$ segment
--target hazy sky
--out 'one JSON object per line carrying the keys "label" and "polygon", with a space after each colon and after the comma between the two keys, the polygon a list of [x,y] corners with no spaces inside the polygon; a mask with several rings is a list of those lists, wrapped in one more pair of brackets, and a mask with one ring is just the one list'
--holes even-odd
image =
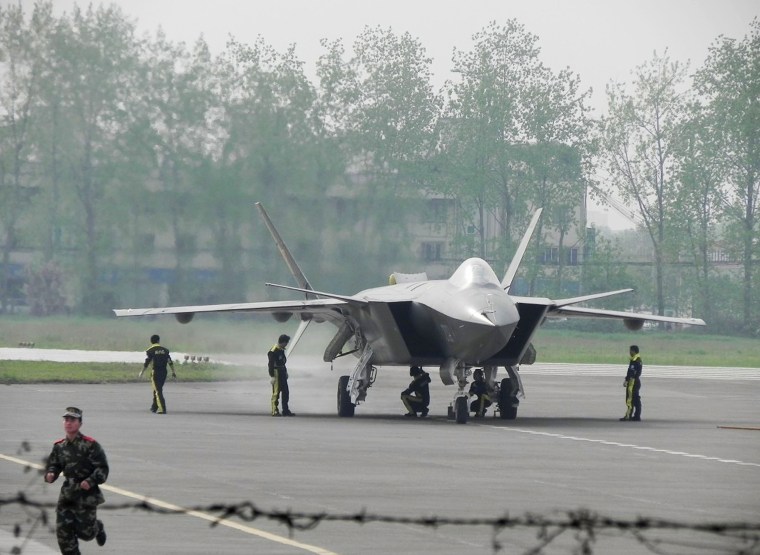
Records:
{"label": "hazy sky", "polygon": [[[154,33],[160,25],[171,40],[191,43],[202,35],[215,53],[222,51],[230,35],[241,42],[252,44],[259,35],[280,52],[295,43],[298,57],[306,63],[307,72],[311,72],[322,50],[319,40],[342,38],[348,50],[356,36],[367,26],[391,27],[396,34],[407,32],[419,39],[434,62],[432,68],[438,87],[448,78],[452,49],[471,50],[472,36],[493,21],[502,23],[511,18],[517,19],[531,33],[538,36],[541,60],[555,71],[568,67],[581,76],[585,88],[593,87],[592,106],[598,113],[605,111],[605,85],[611,81],[628,82],[633,70],[667,48],[672,59],[690,63],[692,71],[701,66],[711,45],[719,35],[740,39],[748,35],[752,18],[760,16],[760,0],[391,0],[114,0],[121,7],[126,15],[136,20],[140,31]],[[617,228],[631,225],[613,212],[608,223],[602,213],[593,218],[601,225],[609,224]],[[69,11],[74,4],[87,5],[87,1],[53,0],[58,12]],[[0,0],[0,5],[20,2],[31,12],[34,0]]]}

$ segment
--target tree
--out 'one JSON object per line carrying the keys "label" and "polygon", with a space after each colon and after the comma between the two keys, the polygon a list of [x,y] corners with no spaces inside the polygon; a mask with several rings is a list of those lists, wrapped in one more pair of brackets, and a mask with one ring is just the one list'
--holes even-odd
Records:
{"label": "tree", "polygon": [[685,98],[681,90],[687,69],[677,62],[671,62],[666,52],[662,58],[655,53],[651,60],[636,69],[633,94],[628,94],[621,84],[608,85],[608,114],[603,123],[605,156],[612,185],[627,202],[635,204],[640,213],[654,249],[658,314],[664,314],[665,308],[664,274],[669,245],[672,240],[667,228],[678,216],[674,161],[674,150],[685,114]]}
{"label": "tree", "polygon": [[459,81],[448,85],[447,124],[442,142],[442,158],[448,162],[444,184],[448,193],[458,198],[477,215],[474,224],[480,235],[479,255],[485,259],[489,254],[484,241],[486,213],[492,210],[500,223],[505,247],[511,250],[513,230],[524,227],[529,192],[516,176],[520,169],[515,163],[514,147],[530,141],[531,135],[526,125],[528,106],[526,85],[529,81],[535,83],[542,68],[538,55],[537,37],[529,33],[515,20],[510,20],[502,27],[493,22],[486,28],[473,36],[473,51],[466,52],[454,50],[452,70],[460,76]]}
{"label": "tree", "polygon": [[369,246],[382,267],[392,260],[397,264],[407,257],[419,254],[406,251],[406,216],[419,211],[418,199],[422,197],[424,162],[434,150],[435,128],[440,112],[440,100],[433,90],[431,67],[432,62],[422,44],[408,33],[398,35],[390,29],[366,27],[353,44],[354,56],[351,63],[357,78],[360,94],[348,122],[350,152],[354,162],[360,161],[360,173],[367,183],[352,193],[364,218],[362,248]]}
{"label": "tree", "polygon": [[760,231],[758,208],[760,193],[760,21],[756,17],[750,25],[750,34],[740,41],[721,36],[711,47],[705,65],[695,74],[695,89],[706,100],[708,112],[715,122],[714,130],[718,141],[718,155],[725,163],[724,179],[726,196],[726,205],[723,212],[737,228],[737,233],[740,239],[743,268],[743,325],[747,331],[752,331],[754,310],[759,303],[753,290],[756,277]]}
{"label": "tree", "polygon": [[[280,217],[290,219],[291,247],[296,258],[307,262],[319,260],[319,234],[315,233],[310,220],[302,215],[314,213],[315,222],[320,222],[319,207],[327,186],[324,168],[318,161],[320,153],[317,136],[320,125],[315,115],[316,91],[304,74],[303,62],[296,57],[294,45],[281,54],[260,38],[251,46],[231,41],[219,64],[220,97],[219,102],[225,133],[215,160],[224,193],[220,196],[215,189],[209,203],[217,213],[213,216],[215,237],[221,241],[234,241],[239,234],[232,224],[251,220],[252,201],[280,199],[283,207]],[[260,247],[266,237],[257,234],[253,247],[258,252],[267,252]],[[254,271],[262,271],[266,267],[259,258],[254,265]],[[229,203],[235,196],[247,202]],[[271,264],[267,269],[282,269],[280,264]],[[225,221],[221,214],[233,212]],[[233,253],[232,248],[223,252]]]}
{"label": "tree", "polygon": [[677,180],[676,184],[677,204],[680,210],[680,218],[675,219],[673,227],[693,262],[693,272],[698,295],[696,313],[708,321],[715,321],[713,309],[713,262],[709,256],[717,249],[717,224],[723,201],[722,181],[723,165],[716,142],[720,134],[714,122],[699,103],[692,103],[687,110],[690,115],[684,123],[676,149],[677,165]]}
{"label": "tree", "polygon": [[346,257],[350,259],[360,256],[374,260],[374,265],[354,269],[353,282],[376,277],[381,270],[386,276],[388,262],[399,263],[411,255],[406,249],[406,215],[418,213],[422,190],[426,183],[426,161],[434,151],[436,125],[440,111],[440,98],[435,94],[431,81],[431,61],[420,42],[408,33],[397,34],[391,29],[366,27],[353,43],[353,56],[347,59],[341,42],[323,43],[327,50],[319,62],[320,102],[324,122],[332,127],[348,166],[343,192],[346,207],[339,220],[346,229],[337,236]]}
{"label": "tree", "polygon": [[355,40],[352,63],[360,94],[347,122],[352,137],[356,142],[356,152],[368,158],[369,169],[375,176],[385,180],[397,193],[396,187],[404,186],[403,174],[417,161],[431,153],[440,103],[432,88],[430,67],[432,62],[421,43],[408,33],[397,35],[391,29],[367,28]]}
{"label": "tree", "polygon": [[52,3],[38,3],[28,21],[21,7],[10,5],[5,10],[0,6],[0,108],[0,247],[2,251],[0,259],[0,314],[8,309],[10,297],[21,293],[12,286],[11,251],[20,246],[21,224],[31,212],[33,196],[37,189],[33,166],[35,157],[34,127],[41,124],[38,117],[38,110],[44,60],[45,43],[49,40],[53,22],[52,15]]}
{"label": "tree", "polygon": [[[539,143],[535,145],[526,145],[522,158],[517,152],[514,159],[523,162],[525,182],[531,192],[530,198],[534,206],[545,208],[537,233],[541,234],[543,229],[555,229],[558,234],[558,251],[557,268],[554,293],[559,295],[563,293],[563,272],[566,262],[565,241],[573,227],[586,224],[578,218],[579,207],[585,204],[585,189],[579,150],[559,143]],[[533,267],[531,274],[532,282],[538,277],[538,267]],[[530,291],[534,291],[536,284],[531,282]]]}
{"label": "tree", "polygon": [[[630,265],[620,262],[624,257],[620,241],[625,239],[625,234],[615,236],[611,238],[606,237],[602,231],[591,226],[587,232],[583,256],[584,260],[583,269],[584,274],[582,283],[585,292],[611,291],[630,287],[631,283],[641,282],[638,276],[632,274]],[[626,310],[632,307],[639,308],[643,298],[647,297],[650,292],[645,288],[637,288],[635,292],[625,295],[618,295],[596,301],[594,305],[613,310]],[[608,320],[586,319],[571,319],[568,325],[576,329],[600,331],[610,331]]]}
{"label": "tree", "polygon": [[79,303],[82,311],[88,315],[111,309],[114,300],[108,284],[102,279],[113,250],[114,229],[107,214],[116,201],[112,195],[117,180],[113,151],[124,133],[123,113],[130,105],[132,75],[137,66],[138,44],[134,37],[134,25],[126,19],[116,6],[84,10],[75,7],[70,17],[63,17],[58,21],[48,54],[50,64],[43,93],[44,110],[40,113],[48,123],[47,134],[41,141],[42,160],[49,187],[46,192],[48,205],[55,205],[57,210],[65,210],[65,221],[57,211],[55,220],[46,225],[60,225],[74,247],[76,257],[72,262],[81,277],[79,287]]}
{"label": "tree", "polygon": [[[216,194],[233,207],[241,205],[239,197],[231,197],[208,169],[218,155],[225,132],[214,117],[218,111],[218,84],[213,60],[205,41],[198,39],[190,50],[182,43],[171,43],[159,30],[154,39],[146,43],[137,88],[143,92],[136,98],[125,146],[131,154],[132,163],[124,170],[134,172],[132,183],[145,183],[143,187],[124,187],[124,194],[129,197],[130,217],[124,218],[136,257],[143,251],[152,252],[154,237],[169,234],[172,257],[154,262],[173,271],[166,301],[175,304],[213,301],[214,294],[208,282],[200,287],[193,278],[192,262],[215,223],[215,212],[208,203]],[[229,259],[229,252],[225,245],[212,251],[223,260]],[[220,218],[228,225],[236,225],[238,220],[230,221],[230,214],[219,214]],[[227,279],[227,288],[233,294],[241,289],[232,287],[232,279]],[[229,276],[227,265],[222,264],[221,276]],[[134,276],[140,282],[144,276]]]}
{"label": "tree", "polygon": [[[559,228],[561,233],[574,218],[570,216],[583,202],[585,186],[583,176],[590,153],[588,109],[586,103],[589,92],[580,91],[580,79],[567,69],[555,74],[540,62],[537,38],[514,20],[509,20],[503,27],[493,23],[473,37],[474,47],[470,52],[454,51],[454,72],[460,76],[459,81],[448,86],[447,118],[442,130],[440,158],[444,176],[441,182],[445,192],[456,197],[476,215],[473,224],[480,234],[479,256],[507,260],[514,247],[513,233],[521,235],[526,222],[530,206],[547,208],[537,235],[540,244],[544,229]],[[489,214],[495,219],[500,229],[501,240],[495,245],[485,245],[485,228]]]}
{"label": "tree", "polygon": [[66,309],[65,305],[64,288],[64,275],[60,267],[54,262],[48,262],[37,268],[27,267],[26,275],[25,294],[28,300],[30,313],[35,316],[47,316],[64,313]]}

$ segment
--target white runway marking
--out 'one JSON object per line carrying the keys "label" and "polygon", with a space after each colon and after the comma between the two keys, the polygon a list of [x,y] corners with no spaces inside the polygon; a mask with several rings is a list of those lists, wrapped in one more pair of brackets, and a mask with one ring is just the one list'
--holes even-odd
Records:
{"label": "white runway marking", "polygon": [[[323,548],[303,543],[239,523],[228,520],[220,520],[215,516],[200,511],[190,510],[155,498],[149,497],[127,490],[106,484],[101,484],[101,489],[156,506],[163,509],[180,513],[214,523],[220,526],[225,526],[248,534],[253,535],[281,544],[297,548],[312,553],[320,555],[338,555],[333,552]],[[11,456],[0,454],[0,460],[4,460],[28,467],[43,470],[42,466],[38,464]]]}
{"label": "white runway marking", "polygon": [[498,430],[548,437],[558,439],[599,444],[609,446],[625,448],[642,451],[648,451],[670,455],[736,465],[741,466],[747,466],[760,468],[760,463],[755,463],[709,456],[684,452],[637,445],[597,439],[579,437],[553,433],[514,428],[505,428],[497,426],[488,426]]}

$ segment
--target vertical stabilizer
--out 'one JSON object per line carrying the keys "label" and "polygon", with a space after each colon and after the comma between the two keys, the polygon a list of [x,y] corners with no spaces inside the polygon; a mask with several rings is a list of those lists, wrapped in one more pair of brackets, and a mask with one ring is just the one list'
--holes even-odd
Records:
{"label": "vertical stabilizer", "polygon": [[524,235],[513,257],[502,281],[501,285],[504,290],[508,292],[511,286],[521,262],[526,251],[542,212],[541,207],[535,211],[529,226]]}
{"label": "vertical stabilizer", "polygon": [[[310,284],[297,263],[266,212],[263,206],[259,201],[254,204],[258,210],[275,242],[278,249],[285,262],[300,288],[305,289],[314,290]],[[306,299],[316,299],[316,296],[306,293]]]}
{"label": "vertical stabilizer", "polygon": [[[255,205],[263,219],[269,231],[273,238],[280,253],[300,288],[303,289],[313,290],[313,288],[295,260],[260,202],[256,202]],[[298,329],[286,348],[286,356],[293,350],[308,327],[312,319],[303,319],[299,324]],[[316,295],[305,293],[306,299],[317,299]]]}

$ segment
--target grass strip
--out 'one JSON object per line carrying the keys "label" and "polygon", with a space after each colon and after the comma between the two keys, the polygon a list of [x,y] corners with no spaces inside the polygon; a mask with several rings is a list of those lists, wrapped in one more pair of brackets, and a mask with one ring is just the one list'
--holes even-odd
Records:
{"label": "grass strip", "polygon": [[[131,363],[84,363],[36,361],[13,361],[1,360],[0,365],[0,384],[61,383],[121,383],[146,382],[149,378],[149,371],[142,378],[138,378],[139,366]],[[209,364],[198,364],[176,365],[178,380],[188,382],[238,381],[243,380],[269,379],[264,368],[256,369],[238,366]]]}

